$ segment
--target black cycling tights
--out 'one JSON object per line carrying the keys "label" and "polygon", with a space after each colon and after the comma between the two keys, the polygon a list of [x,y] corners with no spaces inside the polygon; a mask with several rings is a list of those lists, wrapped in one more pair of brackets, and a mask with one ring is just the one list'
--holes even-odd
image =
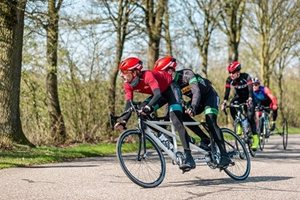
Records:
{"label": "black cycling tights", "polygon": [[207,126],[208,124],[208,128],[220,150],[221,154],[222,155],[226,154],[225,144],[224,142],[224,138],[223,134],[217,124],[217,115],[213,114],[207,114],[205,115]]}
{"label": "black cycling tights", "polygon": [[178,111],[171,111],[170,114],[170,118],[174,126],[176,131],[178,131],[180,139],[182,143],[183,147],[185,150],[189,150],[189,144],[190,138],[186,131],[182,121],[182,112]]}
{"label": "black cycling tights", "polygon": [[[198,136],[202,139],[200,140],[209,140],[209,137],[203,132],[199,126],[200,125],[196,125],[194,126],[191,125],[186,127],[188,128]],[[187,114],[183,114],[183,121],[186,122],[196,122],[196,120],[191,117],[189,117],[191,116]]]}

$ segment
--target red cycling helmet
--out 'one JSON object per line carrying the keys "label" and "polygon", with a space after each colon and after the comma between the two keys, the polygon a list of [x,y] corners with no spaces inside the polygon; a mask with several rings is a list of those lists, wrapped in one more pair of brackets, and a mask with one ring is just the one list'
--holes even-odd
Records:
{"label": "red cycling helmet", "polygon": [[234,73],[241,70],[241,64],[237,61],[233,61],[227,68],[228,72],[230,73]]}
{"label": "red cycling helmet", "polygon": [[140,71],[143,67],[143,63],[142,62],[139,58],[135,57],[129,57],[127,58],[122,61],[121,62],[119,66],[119,70],[120,69],[122,73],[128,71],[136,69]]}
{"label": "red cycling helmet", "polygon": [[167,56],[162,58],[161,58],[156,61],[153,69],[155,71],[163,71],[170,67],[174,68],[174,71],[177,65],[176,60],[176,59],[171,56]]}

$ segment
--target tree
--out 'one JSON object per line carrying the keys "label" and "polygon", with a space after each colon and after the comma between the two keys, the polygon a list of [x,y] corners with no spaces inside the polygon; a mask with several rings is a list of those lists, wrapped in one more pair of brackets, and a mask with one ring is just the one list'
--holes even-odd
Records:
{"label": "tree", "polygon": [[168,55],[172,55],[172,40],[170,32],[169,14],[168,1],[169,0],[165,0],[167,1],[165,7],[166,5],[165,12],[164,24],[165,36],[167,52]]}
{"label": "tree", "polygon": [[241,37],[241,32],[243,23],[245,8],[245,0],[223,0],[221,4],[221,9],[222,7],[223,12],[221,12],[222,22],[223,20],[223,26],[221,25],[220,27],[223,32],[227,35],[228,39],[228,47],[229,49],[228,54],[228,59],[229,63],[233,61],[237,61],[239,58],[239,53],[238,49]]}
{"label": "tree", "polygon": [[[0,78],[1,82],[0,89],[0,122],[0,140],[4,140],[7,139],[8,141],[33,146],[27,139],[22,130],[20,115],[20,87],[21,73],[22,53],[24,22],[24,12],[27,1],[25,0],[13,0],[15,1],[7,0],[0,3],[0,43]],[[3,141],[0,141],[0,148]]]}
{"label": "tree", "polygon": [[115,51],[116,55],[114,63],[114,66],[110,73],[110,85],[108,93],[108,101],[109,109],[111,113],[115,113],[116,91],[116,83],[118,71],[118,67],[122,57],[124,48],[124,45],[126,38],[130,31],[128,28],[129,18],[131,12],[132,12],[133,8],[130,7],[131,3],[127,0],[118,0],[118,3],[117,12],[114,13],[109,3],[110,1],[105,0],[101,0],[107,10],[109,15],[109,19],[113,25],[114,30],[117,34],[116,37],[116,41],[115,45],[116,47]]}
{"label": "tree", "polygon": [[164,17],[165,9],[168,2],[169,1],[161,0],[157,0],[156,4],[154,0],[145,0],[144,3],[145,6],[140,6],[143,10],[145,14],[146,31],[148,35],[149,39],[148,44],[148,67],[151,68],[153,67],[156,60],[158,59],[159,55],[159,49],[162,30],[163,21]]}
{"label": "tree", "polygon": [[[284,72],[287,67],[292,65],[293,62],[298,58],[299,58],[299,54],[300,32],[300,25],[297,32],[296,30],[296,32],[286,45],[279,56],[277,58],[276,64],[275,68],[274,73],[277,79],[277,83],[279,91],[278,99],[279,105],[280,112],[282,119],[286,118],[286,114],[288,113],[288,105],[287,107],[288,102],[284,101],[284,93],[285,91],[283,86],[284,80],[283,81],[284,76]],[[299,20],[300,19],[300,15],[298,15]]]}
{"label": "tree", "polygon": [[[196,0],[194,1],[183,1],[184,6],[186,11],[186,15],[190,24],[192,28],[192,35],[196,40],[196,45],[199,51],[199,53],[202,59],[202,71],[204,76],[208,78],[208,50],[213,30],[217,27],[218,23],[218,17],[220,13],[218,5],[218,1],[208,0],[210,1],[204,0]],[[193,4],[194,3],[197,5],[193,6]],[[198,20],[202,18],[204,20]]]}
{"label": "tree", "polygon": [[46,81],[48,104],[48,110],[50,117],[50,124],[52,136],[55,143],[60,144],[64,143],[66,140],[66,132],[63,117],[60,106],[58,93],[57,72],[57,61],[58,41],[59,25],[58,27],[59,19],[59,11],[64,0],[48,0],[48,18],[46,27],[47,35],[47,76]]}
{"label": "tree", "polygon": [[256,37],[259,37],[259,42],[252,45],[249,43],[253,52],[260,64],[261,73],[261,77],[263,81],[264,85],[269,87],[270,83],[270,78],[275,65],[281,55],[285,53],[286,50],[300,43],[292,43],[290,42],[295,36],[299,31],[299,27],[298,20],[299,22],[300,5],[300,1],[288,1],[284,0],[272,1],[257,1],[253,0],[250,6],[251,11],[248,15],[248,20],[250,29],[255,31]]}

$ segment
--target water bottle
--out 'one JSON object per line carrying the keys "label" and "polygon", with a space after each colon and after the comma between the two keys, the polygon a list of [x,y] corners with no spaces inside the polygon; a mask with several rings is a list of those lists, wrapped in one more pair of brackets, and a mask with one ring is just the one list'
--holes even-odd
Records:
{"label": "water bottle", "polygon": [[246,132],[246,135],[249,131],[249,123],[247,119],[248,118],[244,118],[243,120],[242,118],[242,127],[245,134]]}
{"label": "water bottle", "polygon": [[170,150],[173,150],[173,145],[164,134],[160,133],[162,134],[159,136],[160,141],[164,144],[164,146]]}

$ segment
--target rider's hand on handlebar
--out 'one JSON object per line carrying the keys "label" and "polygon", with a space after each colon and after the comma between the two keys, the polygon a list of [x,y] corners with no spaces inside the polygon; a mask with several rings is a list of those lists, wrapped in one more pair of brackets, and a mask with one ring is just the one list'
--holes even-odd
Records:
{"label": "rider's hand on handlebar", "polygon": [[275,104],[271,103],[270,108],[273,110],[277,110],[278,106]]}
{"label": "rider's hand on handlebar", "polygon": [[192,108],[189,108],[185,110],[185,113],[189,114],[191,117],[194,117],[195,113]]}
{"label": "rider's hand on handlebar", "polygon": [[221,109],[222,111],[225,110],[225,109],[227,105],[227,101],[225,99],[221,105]]}
{"label": "rider's hand on handlebar", "polygon": [[146,105],[142,107],[140,111],[141,114],[144,115],[148,115],[153,112],[153,111],[152,107],[151,107],[147,105]]}
{"label": "rider's hand on handlebar", "polygon": [[252,104],[253,102],[251,97],[249,97],[246,102],[248,107],[252,106]]}
{"label": "rider's hand on handlebar", "polygon": [[117,122],[114,126],[114,130],[122,131],[126,129],[126,121],[119,121],[121,122]]}

